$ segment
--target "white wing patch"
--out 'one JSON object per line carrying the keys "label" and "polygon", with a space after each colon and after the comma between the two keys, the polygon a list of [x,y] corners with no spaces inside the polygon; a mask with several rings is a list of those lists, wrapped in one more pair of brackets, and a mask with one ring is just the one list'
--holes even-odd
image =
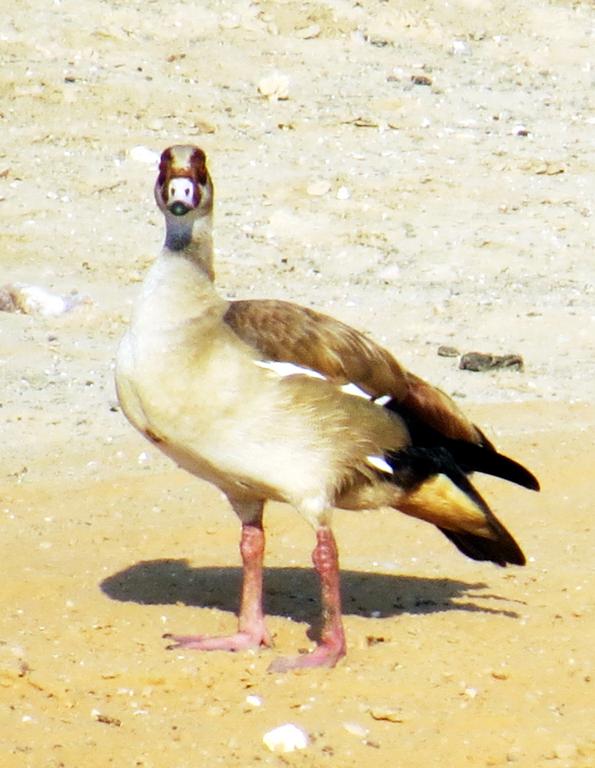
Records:
{"label": "white wing patch", "polygon": [[369,400],[371,399],[371,396],[358,386],[353,383],[348,383],[340,387],[341,391],[347,394],[360,397]]}
{"label": "white wing patch", "polygon": [[390,395],[385,395],[378,397],[374,398],[374,402],[378,405],[382,407],[383,407],[389,402],[393,399]]}
{"label": "white wing patch", "polygon": [[260,367],[271,371],[276,374],[281,378],[293,375],[305,375],[314,378],[325,380],[324,376],[318,372],[312,369],[287,362],[260,360],[254,360],[255,364]]}
{"label": "white wing patch", "polygon": [[[316,370],[289,362],[266,360],[253,360],[254,364],[264,369],[272,372],[281,378],[296,375],[304,375],[309,377],[323,380],[327,380],[325,376]],[[340,391],[346,394],[359,397],[368,400],[381,407],[384,406],[393,398],[389,395],[374,397],[353,382],[339,386]]]}
{"label": "white wing patch", "polygon": [[392,468],[383,457],[379,456],[372,455],[368,455],[366,458],[366,462],[371,466],[385,473],[393,475],[394,473]]}

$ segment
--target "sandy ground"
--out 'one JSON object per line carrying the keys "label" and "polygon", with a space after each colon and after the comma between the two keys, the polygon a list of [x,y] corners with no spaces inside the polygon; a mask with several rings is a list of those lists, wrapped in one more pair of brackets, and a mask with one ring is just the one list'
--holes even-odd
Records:
{"label": "sandy ground", "polygon": [[[2,283],[25,283],[86,302],[64,315],[0,313],[1,412],[4,432],[0,481],[1,553],[4,565],[0,622],[0,748],[5,768],[252,766],[502,766],[580,768],[595,765],[593,670],[593,479],[595,344],[593,229],[595,12],[592,3],[538,0],[357,2],[148,2],[16,0],[0,19],[0,191]],[[159,247],[163,229],[152,199],[154,167],[144,156],[177,141],[197,142],[207,150],[216,185],[218,285],[228,297],[287,297],[333,314],[384,341],[406,365],[452,393],[504,451],[525,461],[542,479],[541,495],[482,478],[478,484],[527,551],[527,568],[504,570],[466,560],[432,528],[393,513],[338,514],[349,655],[337,668],[273,676],[265,671],[272,657],[312,645],[305,632],[317,616],[318,600],[310,568],[313,534],[292,510],[277,504],[268,514],[267,602],[276,648],[259,654],[201,654],[166,652],[161,636],[166,631],[227,631],[233,627],[239,581],[236,521],[216,490],[183,474],[135,434],[117,409],[112,379],[113,358],[143,272]],[[475,373],[458,369],[458,359],[438,356],[438,347],[523,356],[526,369]],[[288,721],[308,732],[309,747],[286,755],[272,754],[262,742],[263,733]]]}

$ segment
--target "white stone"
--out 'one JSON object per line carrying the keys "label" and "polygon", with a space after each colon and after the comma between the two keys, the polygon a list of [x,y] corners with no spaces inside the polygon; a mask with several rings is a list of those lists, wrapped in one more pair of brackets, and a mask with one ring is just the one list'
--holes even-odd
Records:
{"label": "white stone", "polygon": [[289,97],[289,76],[279,73],[273,73],[262,78],[258,84],[258,92],[271,100],[287,100]]}
{"label": "white stone", "polygon": [[278,753],[287,753],[306,748],[309,743],[309,738],[306,732],[297,726],[291,723],[286,723],[265,733],[263,737],[263,742],[270,751]]}

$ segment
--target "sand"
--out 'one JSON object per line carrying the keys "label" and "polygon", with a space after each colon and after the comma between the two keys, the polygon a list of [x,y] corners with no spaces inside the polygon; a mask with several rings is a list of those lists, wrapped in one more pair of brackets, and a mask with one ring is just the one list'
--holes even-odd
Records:
{"label": "sand", "polygon": [[[593,480],[595,341],[593,230],[593,68],[595,10],[590,2],[467,1],[117,3],[112,0],[14,1],[0,25],[0,241],[3,285],[30,284],[78,305],[63,314],[0,312],[1,412],[4,419],[0,503],[4,572],[0,626],[0,748],[6,768],[253,766],[500,766],[582,768],[595,765],[593,670]],[[527,552],[527,567],[503,569],[466,560],[435,529],[392,512],[336,514],[336,533],[341,553],[348,655],[335,669],[269,674],[271,659],[313,646],[306,633],[318,614],[318,597],[310,566],[313,532],[289,507],[272,504],[268,513],[267,600],[274,650],[233,655],[166,651],[164,632],[225,632],[234,628],[239,581],[238,524],[219,492],[176,468],[132,430],[117,407],[112,363],[143,273],[161,245],[162,223],[152,200],[153,154],[180,140],[197,143],[207,151],[217,190],[217,284],[226,297],[283,297],[328,312],[376,337],[412,369],[453,394],[503,451],[525,462],[543,481],[540,495],[484,477],[476,483]],[[462,352],[522,355],[525,369],[460,370],[458,358],[437,355],[444,344]],[[308,735],[308,747],[282,756],[264,746],[264,733],[291,722]]]}

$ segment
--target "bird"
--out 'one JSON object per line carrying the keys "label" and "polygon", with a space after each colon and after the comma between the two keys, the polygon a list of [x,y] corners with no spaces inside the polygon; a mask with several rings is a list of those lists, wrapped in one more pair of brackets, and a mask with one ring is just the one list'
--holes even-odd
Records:
{"label": "bird", "polygon": [[165,239],[161,251],[148,270],[117,353],[115,380],[121,409],[134,428],[187,472],[220,488],[241,523],[240,546],[243,573],[237,631],[225,636],[167,634],[168,647],[201,651],[258,649],[273,646],[263,606],[264,508],[267,500],[289,503],[312,527],[316,538],[312,559],[321,593],[321,629],[313,651],[273,660],[271,671],[334,666],[347,654],[342,616],[338,546],[333,532],[333,511],[391,508],[434,525],[467,557],[504,566],[526,564],[521,548],[469,480],[474,471],[493,475],[537,491],[539,480],[524,466],[501,453],[446,393],[404,368],[391,353],[359,331],[330,316],[282,299],[226,300],[214,285],[213,238],[214,188],[203,149],[179,143],[162,151],[154,189],[155,201],[165,220]]}

